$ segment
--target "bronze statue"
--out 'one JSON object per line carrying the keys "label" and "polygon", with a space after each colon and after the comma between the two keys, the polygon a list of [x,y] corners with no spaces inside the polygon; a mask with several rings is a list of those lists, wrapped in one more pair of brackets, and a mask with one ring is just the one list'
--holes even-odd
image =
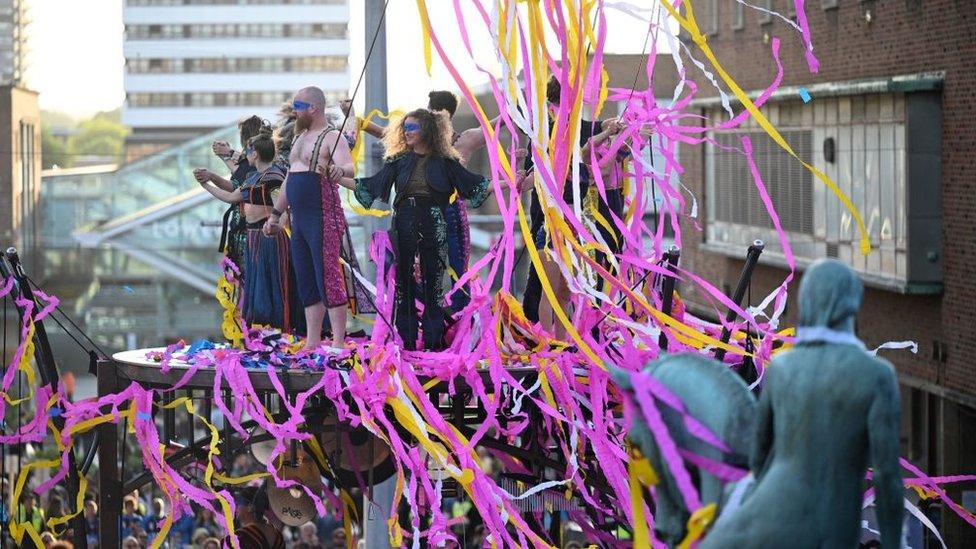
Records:
{"label": "bronze statue", "polygon": [[700,545],[701,549],[767,547],[858,547],[862,503],[867,467],[872,466],[878,521],[883,547],[900,547],[902,523],[902,484],[898,459],[900,403],[896,375],[890,363],[869,355],[854,334],[856,314],[860,308],[863,288],[856,274],[847,266],[835,260],[820,260],[808,269],[802,281],[799,296],[800,315],[796,347],[776,357],[767,369],[758,410],[756,436],[750,464],[757,483],[738,508],[720,517]]}
{"label": "bronze statue", "polygon": [[[662,419],[677,447],[716,462],[721,462],[745,469],[753,442],[756,401],[741,378],[719,362],[698,354],[684,353],[665,356],[648,364],[644,371],[658,381],[681,401],[688,415],[696,419],[724,442],[731,452],[726,454],[691,434],[680,413],[666,405],[658,406]],[[657,537],[673,548],[684,539],[687,532],[687,524],[691,515],[647,425],[639,417],[635,417],[628,436],[637,445],[659,475],[660,483],[656,488],[655,530]],[[699,470],[699,491],[703,506],[714,503],[720,507],[724,482],[705,470]],[[612,368],[611,373],[623,391],[632,392],[629,372]]]}

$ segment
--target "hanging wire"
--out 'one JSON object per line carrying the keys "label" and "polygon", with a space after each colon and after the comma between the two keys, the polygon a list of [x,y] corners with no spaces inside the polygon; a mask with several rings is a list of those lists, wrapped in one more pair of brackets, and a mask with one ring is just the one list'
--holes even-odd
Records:
{"label": "hanging wire", "polygon": [[[75,330],[85,338],[91,346],[90,348],[85,347],[82,343],[69,332],[54,315],[49,316],[55,321],[86,353],[90,353],[94,349],[104,357],[109,355],[94,341],[86,333],[59,305],[55,305],[55,310],[61,314]],[[27,276],[27,279],[34,288],[41,291],[44,291],[34,280]]]}

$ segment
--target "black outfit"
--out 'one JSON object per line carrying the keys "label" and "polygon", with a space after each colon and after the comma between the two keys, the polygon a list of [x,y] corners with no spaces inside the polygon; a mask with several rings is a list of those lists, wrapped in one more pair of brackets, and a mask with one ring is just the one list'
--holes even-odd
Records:
{"label": "black outfit", "polygon": [[[240,272],[240,281],[242,282],[245,275],[245,260],[247,245],[247,229],[243,214],[243,206],[239,204],[233,204],[228,207],[223,217],[222,230],[219,251],[225,254],[238,268]],[[238,189],[243,185],[249,174],[257,170],[242,156],[230,178],[230,180],[234,189]]]}
{"label": "black outfit", "polygon": [[[542,296],[541,281],[534,267],[530,262],[522,303],[524,313],[527,319],[533,322],[539,322],[539,306]],[[541,247],[545,242],[545,236],[544,215],[535,190],[531,193],[530,216],[530,225],[536,246]],[[595,121],[581,120],[579,143],[582,148],[592,136],[600,132],[601,121]],[[585,197],[589,187],[589,176],[585,166],[581,164],[580,169],[580,198]],[[569,178],[564,185],[563,198],[569,204],[573,203],[573,187]],[[527,155],[524,162],[524,170],[528,172],[533,169],[532,155]],[[550,118],[550,129],[553,122]]]}
{"label": "black outfit", "polygon": [[[371,177],[357,179],[355,194],[358,201],[368,209],[377,198],[390,203],[391,190],[396,189],[391,236],[395,254],[396,275],[395,324],[406,349],[413,350],[416,346],[419,323],[423,331],[423,345],[425,349],[438,349],[444,346],[445,312],[443,308],[444,286],[443,280],[447,262],[447,231],[445,213],[450,197],[455,191],[473,207],[479,207],[488,196],[489,182],[485,177],[468,171],[456,159],[435,155],[423,156],[408,152],[389,159],[380,171]],[[417,290],[422,293],[421,298],[424,308],[422,321],[418,322],[417,311],[414,305]],[[422,280],[419,286],[414,282],[414,265],[418,256]]]}

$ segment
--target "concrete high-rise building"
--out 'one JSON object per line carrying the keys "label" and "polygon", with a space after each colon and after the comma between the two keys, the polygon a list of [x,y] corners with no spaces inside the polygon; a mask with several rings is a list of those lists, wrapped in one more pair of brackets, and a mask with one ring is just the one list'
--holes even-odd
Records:
{"label": "concrete high-rise building", "polygon": [[26,29],[27,23],[27,15],[26,2],[22,0],[0,0],[0,85],[11,85],[20,86],[24,84],[24,74],[26,67],[27,41]]}
{"label": "concrete high-rise building", "polygon": [[346,0],[127,0],[124,9],[125,36],[124,53],[126,59],[124,123],[133,130],[127,141],[127,154],[131,159],[191,138],[253,114],[272,119],[281,104],[290,99],[295,90],[311,84],[323,88],[330,103],[347,95],[349,84],[348,57],[349,52],[348,27],[349,10]]}

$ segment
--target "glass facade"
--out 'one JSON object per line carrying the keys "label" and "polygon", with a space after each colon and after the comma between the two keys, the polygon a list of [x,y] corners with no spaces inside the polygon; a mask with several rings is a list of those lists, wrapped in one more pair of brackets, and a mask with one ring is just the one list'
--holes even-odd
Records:
{"label": "glass facade", "polygon": [[[110,166],[44,172],[41,197],[43,272],[36,277],[46,291],[62,297],[62,305],[98,344],[110,351],[162,345],[179,339],[194,340],[200,338],[220,339],[221,312],[214,296],[221,255],[218,251],[222,218],[227,206],[202,190],[191,174],[195,167],[206,167],[227,177],[227,168],[212,154],[211,143],[219,138],[239,147],[237,127],[232,125],[117,168]],[[360,265],[367,265],[364,232],[355,216],[349,219]]]}

